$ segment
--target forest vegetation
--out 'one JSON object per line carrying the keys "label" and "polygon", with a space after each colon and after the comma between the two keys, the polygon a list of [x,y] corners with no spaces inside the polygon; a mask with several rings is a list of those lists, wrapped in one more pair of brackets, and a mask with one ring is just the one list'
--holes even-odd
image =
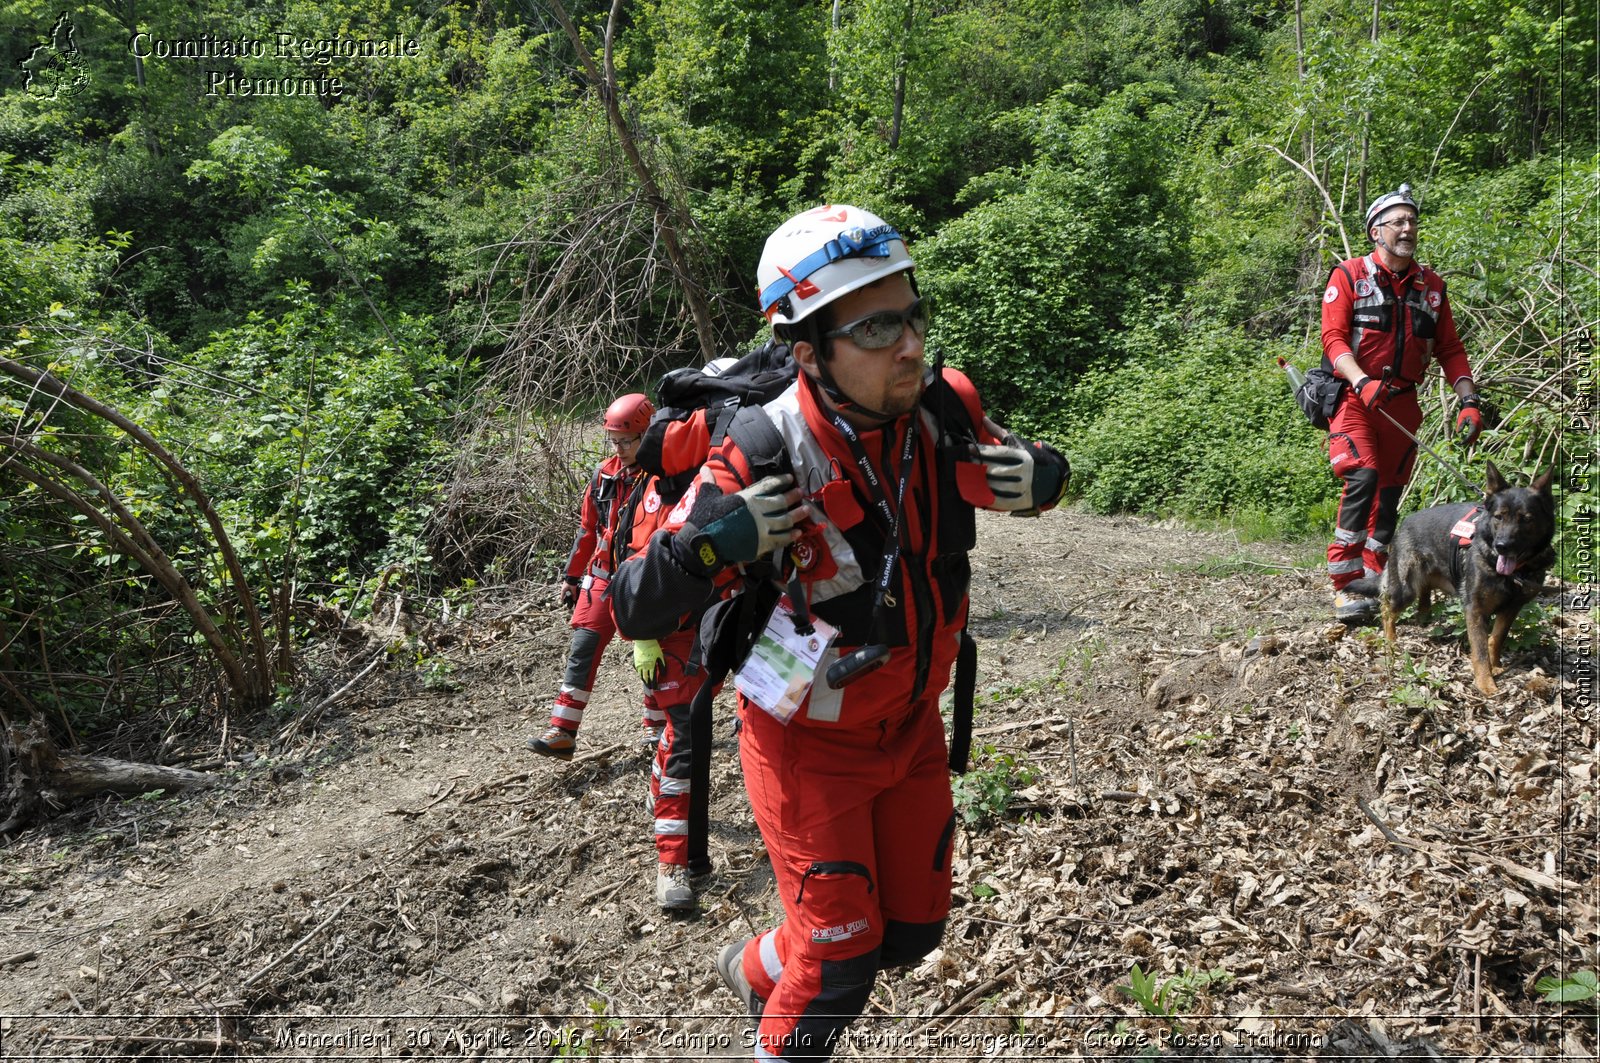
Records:
{"label": "forest vegetation", "polygon": [[[1409,181],[1422,197],[1421,257],[1445,275],[1492,427],[1470,453],[1448,440],[1455,409],[1434,377],[1424,440],[1477,481],[1487,457],[1518,481],[1557,467],[1564,570],[1577,580],[1581,523],[1596,512],[1593,337],[1600,325],[1596,0],[832,0],[615,0],[481,0],[416,8],[383,0],[54,3],[8,0],[0,6],[0,703],[8,732],[34,721],[63,745],[87,742],[141,752],[250,714],[293,715],[309,676],[297,649],[330,612],[359,621],[380,602],[439,619],[468,606],[475,586],[553,577],[592,449],[594,414],[610,396],[762,338],[751,285],[762,239],[783,217],[819,201],[859,203],[906,232],[933,310],[930,345],[975,378],[998,420],[1059,445],[1073,459],[1075,498],[1087,509],[1233,522],[1258,534],[1325,536],[1338,486],[1277,365],[1317,360],[1319,295],[1333,262],[1366,249],[1360,211],[1379,192]],[[1425,457],[1407,505],[1465,496],[1453,477]],[[401,635],[388,654],[427,670],[426,648]]]}

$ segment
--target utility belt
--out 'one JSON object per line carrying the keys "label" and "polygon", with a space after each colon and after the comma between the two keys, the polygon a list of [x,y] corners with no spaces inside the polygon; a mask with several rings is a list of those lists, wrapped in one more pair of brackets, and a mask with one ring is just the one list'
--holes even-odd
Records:
{"label": "utility belt", "polygon": [[[1386,397],[1391,399],[1417,390],[1418,385],[1414,382],[1402,379],[1395,382],[1383,381],[1383,387]],[[1338,381],[1341,388],[1349,391],[1351,396],[1355,398],[1355,389],[1340,377]],[[1388,371],[1382,370],[1378,373],[1368,373],[1367,375],[1381,379],[1381,373]],[[1366,373],[1364,366],[1361,372]]]}

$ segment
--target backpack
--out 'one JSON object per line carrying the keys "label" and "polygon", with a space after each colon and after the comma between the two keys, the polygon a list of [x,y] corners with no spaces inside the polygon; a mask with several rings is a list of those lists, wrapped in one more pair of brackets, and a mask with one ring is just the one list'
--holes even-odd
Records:
{"label": "backpack", "polygon": [[1319,430],[1327,430],[1338,403],[1340,394],[1347,384],[1324,365],[1311,368],[1304,373],[1303,378],[1294,391],[1295,401],[1312,425]]}
{"label": "backpack", "polygon": [[[728,435],[741,408],[756,407],[778,397],[797,378],[798,368],[788,346],[774,340],[742,357],[719,374],[709,374],[698,368],[684,368],[670,371],[656,384],[656,411],[641,437],[636,460],[649,473],[669,479],[694,475],[713,447],[718,446]],[[783,447],[774,429],[770,438],[741,438],[748,426],[742,424],[736,442],[752,463],[768,464]],[[761,433],[757,426],[750,433]]]}

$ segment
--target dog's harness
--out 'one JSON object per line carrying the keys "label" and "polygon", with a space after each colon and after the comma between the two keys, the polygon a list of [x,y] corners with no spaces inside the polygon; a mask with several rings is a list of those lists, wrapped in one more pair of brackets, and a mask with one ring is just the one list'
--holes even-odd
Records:
{"label": "dog's harness", "polygon": [[1450,529],[1449,536],[1456,540],[1456,548],[1450,555],[1451,581],[1457,586],[1461,585],[1464,573],[1464,558],[1476,535],[1478,522],[1485,512],[1482,506],[1475,506]]}

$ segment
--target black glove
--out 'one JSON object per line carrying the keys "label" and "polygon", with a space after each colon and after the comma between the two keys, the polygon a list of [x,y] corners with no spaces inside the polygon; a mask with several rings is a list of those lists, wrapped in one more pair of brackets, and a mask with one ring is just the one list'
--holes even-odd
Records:
{"label": "black glove", "polygon": [[1068,470],[1066,459],[1048,445],[1024,442],[1008,433],[1005,445],[980,445],[975,448],[977,457],[986,466],[989,487],[996,497],[995,510],[1019,513],[1037,513],[1041,507],[1054,505],[1065,492]]}
{"label": "black glove", "polygon": [[1352,386],[1353,391],[1366,408],[1376,411],[1380,405],[1389,398],[1389,391],[1382,381],[1368,376],[1364,376]]}

